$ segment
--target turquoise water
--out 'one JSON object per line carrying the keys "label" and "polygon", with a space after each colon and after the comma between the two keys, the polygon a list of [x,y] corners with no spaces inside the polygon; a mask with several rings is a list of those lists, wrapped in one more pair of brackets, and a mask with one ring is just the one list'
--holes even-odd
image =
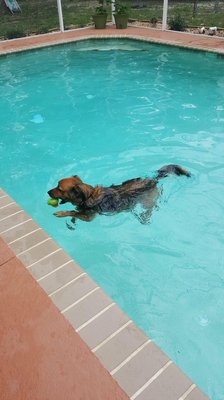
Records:
{"label": "turquoise water", "polygon": [[[106,291],[137,324],[214,400],[224,400],[223,372],[224,368],[224,234],[223,230],[224,162],[224,60],[213,54],[189,51],[163,46],[125,40],[93,41],[0,57],[0,109],[1,123],[0,142],[1,164],[1,186],[22,205],[33,218],[57,240]],[[143,226],[132,213],[123,213],[113,216],[99,216],[90,223],[77,221],[74,232],[68,229],[64,220],[53,217],[54,208],[47,206],[47,190],[55,186],[60,178],[76,174],[89,184],[115,184],[133,177],[152,175],[160,167],[169,163],[178,163],[192,171],[192,178],[170,177],[160,182],[161,196],[149,224]],[[66,205],[59,209],[72,208]]]}

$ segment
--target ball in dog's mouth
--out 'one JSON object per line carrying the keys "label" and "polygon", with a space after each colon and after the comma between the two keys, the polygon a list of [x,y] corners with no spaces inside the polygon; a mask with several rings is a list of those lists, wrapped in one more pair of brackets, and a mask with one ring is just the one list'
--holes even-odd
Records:
{"label": "ball in dog's mouth", "polygon": [[58,199],[56,199],[50,198],[50,200],[49,198],[47,202],[49,206],[50,205],[54,207],[58,207],[58,203],[59,203]]}

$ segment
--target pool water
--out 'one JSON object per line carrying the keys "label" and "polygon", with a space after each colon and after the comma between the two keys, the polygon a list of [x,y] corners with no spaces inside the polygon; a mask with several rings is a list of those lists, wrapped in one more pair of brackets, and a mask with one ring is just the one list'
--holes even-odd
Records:
{"label": "pool water", "polygon": [[[0,142],[1,164],[1,185],[106,291],[135,322],[214,400],[224,400],[223,372],[224,368],[224,232],[223,228],[224,166],[224,60],[211,53],[199,52],[128,40],[93,40],[0,57],[0,107],[1,123]],[[152,176],[159,167],[176,162],[192,172],[191,178],[173,176],[160,181],[161,196],[149,222],[143,226],[131,211],[111,216],[100,215],[90,223],[77,221],[72,231],[66,227],[66,219],[58,219],[53,216],[54,209],[47,205],[47,191],[56,185],[60,178],[78,174],[86,183],[108,185],[119,183],[130,178]],[[67,204],[57,210],[72,209]]]}

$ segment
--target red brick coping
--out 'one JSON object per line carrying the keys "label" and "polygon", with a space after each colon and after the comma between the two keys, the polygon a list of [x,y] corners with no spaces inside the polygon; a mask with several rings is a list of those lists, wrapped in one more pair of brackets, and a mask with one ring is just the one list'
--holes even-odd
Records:
{"label": "red brick coping", "polygon": [[124,30],[115,29],[113,26],[109,26],[104,30],[97,30],[93,28],[80,29],[67,31],[63,33],[58,32],[18,39],[1,41],[0,44],[0,54],[25,50],[51,45],[90,38],[105,38],[110,37],[123,38],[125,37],[178,46],[215,52],[224,54],[224,38],[192,34],[182,32],[166,31],[162,31],[157,29],[147,28],[129,27]]}

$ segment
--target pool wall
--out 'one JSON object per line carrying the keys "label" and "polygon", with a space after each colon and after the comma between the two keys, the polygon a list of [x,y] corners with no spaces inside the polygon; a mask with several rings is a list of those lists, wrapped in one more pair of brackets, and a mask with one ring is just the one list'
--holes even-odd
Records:
{"label": "pool wall", "polygon": [[[46,296],[59,310],[61,318],[65,317],[73,329],[74,335],[78,335],[92,352],[110,375],[112,388],[116,381],[122,390],[118,397],[114,395],[114,399],[125,399],[123,392],[132,400],[136,399],[141,400],[206,400],[207,398],[196,386],[133,322],[105,293],[74,260],[69,257],[63,250],[4,190],[0,189],[0,236],[10,249],[8,261],[20,262],[24,268],[30,273],[36,282],[44,291]],[[14,335],[14,348],[10,349],[11,357],[20,349],[20,359],[27,353],[26,342],[21,347],[21,337]],[[29,373],[22,368],[18,370],[11,368],[12,364],[9,357],[9,363],[8,367],[11,381],[21,381],[21,374]],[[11,299],[6,297],[8,285],[1,290],[2,303],[6,312]],[[5,398],[9,398],[8,385],[5,380],[1,388]],[[22,388],[25,398],[32,385],[27,376],[27,387]],[[85,379],[89,381],[95,373],[95,368],[93,372],[91,369]],[[54,354],[59,342],[56,340],[51,350]],[[44,377],[38,376],[37,385],[43,384]],[[4,344],[1,348],[2,354],[8,354]],[[39,330],[41,326],[38,319],[34,329]],[[5,259],[1,260],[2,268],[6,268]],[[76,388],[70,393],[71,399],[76,393]],[[29,292],[31,283],[26,288],[20,288]],[[17,385],[16,394],[20,393],[21,388]],[[18,267],[14,266],[13,279]],[[6,330],[13,330],[13,326],[8,326]],[[8,335],[2,326],[3,335]],[[53,368],[58,370],[57,361]],[[65,331],[65,343],[67,340],[67,332]],[[83,365],[80,357],[77,362]],[[71,379],[65,375],[64,380]],[[31,354],[33,350],[31,346],[29,350]],[[102,395],[102,399],[110,398]],[[19,314],[24,310],[18,309]],[[43,338],[46,332],[43,330]],[[52,393],[52,399],[56,397]],[[34,299],[36,294],[34,289]]]}

